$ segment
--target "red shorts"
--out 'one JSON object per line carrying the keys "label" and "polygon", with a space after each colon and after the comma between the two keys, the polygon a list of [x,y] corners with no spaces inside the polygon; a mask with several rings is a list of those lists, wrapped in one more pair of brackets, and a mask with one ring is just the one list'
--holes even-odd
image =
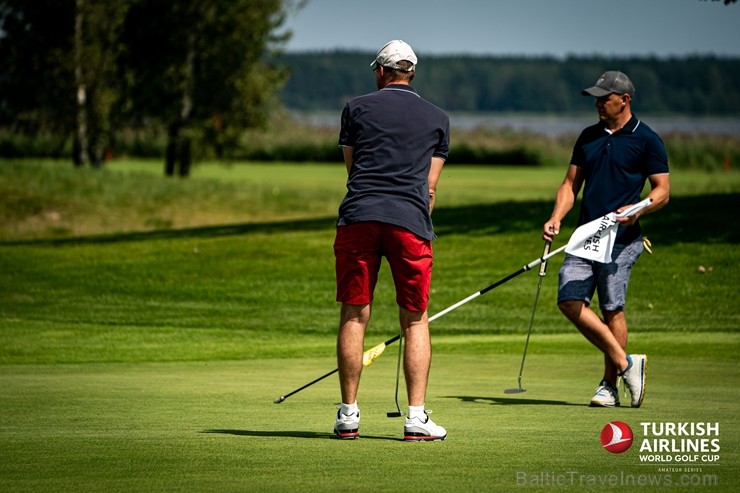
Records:
{"label": "red shorts", "polygon": [[338,227],[334,247],[336,261],[337,301],[355,305],[363,305],[372,302],[382,257],[385,256],[388,261],[396,289],[396,301],[399,307],[420,313],[427,309],[433,261],[431,241],[421,238],[403,227],[377,222],[362,222]]}

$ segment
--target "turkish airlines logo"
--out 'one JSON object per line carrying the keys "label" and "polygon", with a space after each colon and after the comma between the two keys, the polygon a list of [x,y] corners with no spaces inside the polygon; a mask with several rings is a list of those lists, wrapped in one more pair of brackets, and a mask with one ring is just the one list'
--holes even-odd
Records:
{"label": "turkish airlines logo", "polygon": [[615,454],[619,454],[628,450],[631,446],[633,442],[633,433],[631,429],[626,423],[619,421],[613,421],[608,423],[602,430],[600,436],[601,444],[607,451]]}

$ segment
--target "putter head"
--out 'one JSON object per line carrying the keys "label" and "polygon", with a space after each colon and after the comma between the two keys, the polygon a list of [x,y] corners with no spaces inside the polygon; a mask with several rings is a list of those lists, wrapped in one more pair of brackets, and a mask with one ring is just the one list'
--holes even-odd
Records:
{"label": "putter head", "polygon": [[388,418],[394,418],[406,416],[404,415],[406,414],[400,411],[396,411],[394,412],[388,412],[387,415]]}
{"label": "putter head", "polygon": [[504,392],[506,394],[516,394],[521,393],[526,391],[527,390],[521,387],[517,387],[519,388],[515,388],[505,389]]}
{"label": "putter head", "polygon": [[279,404],[283,402],[285,399],[285,397],[283,396],[276,398],[274,401],[275,404]]}

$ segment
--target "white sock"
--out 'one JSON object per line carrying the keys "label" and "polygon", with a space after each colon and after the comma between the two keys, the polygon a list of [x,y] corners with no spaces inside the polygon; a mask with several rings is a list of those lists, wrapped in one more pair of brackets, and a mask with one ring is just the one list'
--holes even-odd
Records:
{"label": "white sock", "polygon": [[408,406],[408,417],[411,418],[417,417],[424,418],[425,413],[424,412],[425,407],[426,406],[423,405],[419,406]]}
{"label": "white sock", "polygon": [[350,415],[354,413],[358,413],[359,412],[356,400],[355,402],[351,404],[341,403],[341,413],[345,415]]}

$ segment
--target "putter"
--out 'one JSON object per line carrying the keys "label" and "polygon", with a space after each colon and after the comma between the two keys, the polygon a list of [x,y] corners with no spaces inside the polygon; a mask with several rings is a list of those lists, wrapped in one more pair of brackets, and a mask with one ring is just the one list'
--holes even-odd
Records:
{"label": "putter", "polygon": [[[518,381],[518,387],[503,390],[505,394],[513,394],[525,392],[527,390],[522,387],[522,379],[523,369],[532,328],[543,278],[546,274],[547,265],[547,261],[545,261],[540,264],[539,276],[531,315],[529,325],[527,336],[525,342],[524,350],[519,372]],[[545,242],[542,258],[547,256],[550,250],[551,242]]]}
{"label": "putter", "polygon": [[402,354],[403,343],[403,339],[400,335],[399,338],[398,356],[397,365],[397,371],[395,387],[395,397],[396,411],[386,413],[388,418],[392,418],[401,417],[405,415],[400,409],[400,406],[398,400],[398,395],[400,375],[401,360]]}

